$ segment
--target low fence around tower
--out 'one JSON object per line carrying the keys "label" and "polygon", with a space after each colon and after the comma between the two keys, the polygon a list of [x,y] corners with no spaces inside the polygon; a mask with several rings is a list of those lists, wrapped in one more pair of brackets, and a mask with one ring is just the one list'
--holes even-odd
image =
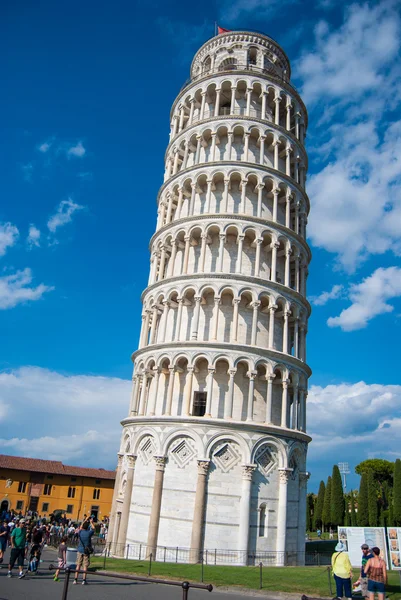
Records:
{"label": "low fence around tower", "polygon": [[[119,544],[92,537],[92,543],[94,550],[94,555],[104,557],[104,569],[109,558],[119,558],[129,560],[184,564],[224,565],[239,566],[257,566],[261,564],[265,566],[327,566],[331,564],[332,551],[307,551],[297,552],[293,551],[279,552],[274,551],[252,552],[209,548],[202,551],[191,548],[164,546],[157,546],[155,550],[140,542],[135,542],[124,544]],[[60,536],[52,535],[50,542],[51,546],[58,547],[60,540]],[[78,540],[73,538],[67,541],[69,548],[78,546]]]}

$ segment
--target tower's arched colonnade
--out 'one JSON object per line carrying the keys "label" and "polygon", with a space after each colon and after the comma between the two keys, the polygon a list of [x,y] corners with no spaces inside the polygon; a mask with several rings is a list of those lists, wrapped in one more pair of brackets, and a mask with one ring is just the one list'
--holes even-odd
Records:
{"label": "tower's arched colonnade", "polygon": [[114,551],[120,554],[125,544],[161,561],[170,547],[181,547],[187,560],[198,561],[205,550],[213,551],[217,561],[246,564],[251,560],[263,560],[266,552],[275,552],[277,564],[302,562],[304,554],[308,437],[306,433],[306,405],[309,368],[306,362],[306,336],[310,307],[305,297],[310,251],[305,239],[309,202],[305,189],[307,158],[304,146],[308,115],[300,97],[290,83],[290,65],[282,49],[268,37],[247,32],[231,32],[211,38],[196,54],[191,69],[191,81],[182,89],[172,108],[170,141],[166,153],[165,178],[158,196],[157,229],[150,242],[151,261],[148,287],[142,294],[143,310],[139,347],[132,357],[135,366],[129,414],[124,420],[109,534]]}

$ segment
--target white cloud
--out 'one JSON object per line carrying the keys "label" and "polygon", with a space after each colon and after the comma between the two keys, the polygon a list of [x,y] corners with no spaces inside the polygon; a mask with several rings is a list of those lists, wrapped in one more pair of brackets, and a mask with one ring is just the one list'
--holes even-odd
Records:
{"label": "white cloud", "polygon": [[343,285],[334,285],[330,291],[323,292],[318,296],[312,296],[310,299],[312,303],[317,306],[322,306],[326,304],[330,300],[339,298],[343,289]]}
{"label": "white cloud", "polygon": [[13,274],[1,276],[0,279],[0,310],[8,309],[12,308],[21,303],[38,300],[43,296],[43,294],[54,289],[55,288],[41,284],[36,287],[32,287],[31,285],[33,278],[31,270],[32,269],[26,268],[23,270],[17,271]]}
{"label": "white cloud", "polygon": [[353,284],[350,288],[349,297],[352,302],[351,306],[345,309],[336,317],[330,317],[327,322],[330,327],[340,327],[344,331],[352,331],[366,327],[369,321],[381,314],[392,312],[394,307],[386,302],[387,300],[401,296],[401,268],[397,267],[389,267],[387,268],[378,268],[368,277],[358,284]]}
{"label": "white cloud", "polygon": [[308,190],[313,208],[309,221],[308,233],[314,245],[336,254],[341,265],[350,272],[363,260],[374,254],[382,254],[388,250],[401,255],[401,158],[399,152],[401,141],[401,121],[394,120],[401,98],[401,71],[399,66],[401,21],[396,2],[388,0],[373,6],[354,4],[346,8],[344,23],[334,32],[324,20],[315,27],[315,49],[304,54],[295,66],[296,73],[303,81],[302,94],[311,112],[311,123],[321,120],[311,132],[310,156],[320,170],[309,178]]}
{"label": "white cloud", "polygon": [[[307,406],[308,432],[313,437],[308,456],[308,464],[316,484],[320,478],[327,479],[334,461],[347,460],[350,464],[351,468],[366,458],[385,458],[391,461],[400,456],[399,441],[401,434],[401,385],[368,384],[360,382],[353,384],[345,383],[323,387],[312,385],[309,391]],[[356,476],[353,481],[357,482]]]}
{"label": "white cloud", "polygon": [[[87,375],[67,375],[36,367],[23,367],[13,371],[0,374],[0,423],[2,427],[3,436],[0,440],[0,452],[62,461],[84,466],[115,468],[117,453],[122,430],[118,421],[127,415],[132,381],[115,378]],[[20,419],[20,415],[31,413],[33,405],[35,414],[40,415],[46,414],[46,419],[41,418],[35,419],[35,427],[28,419]]]}
{"label": "white cloud", "polygon": [[86,154],[86,150],[83,145],[81,141],[78,141],[74,146],[70,146],[67,150],[66,152],[68,158],[75,157],[81,158],[82,157]]}
{"label": "white cloud", "polygon": [[39,145],[38,146],[38,150],[42,153],[47,153],[51,148],[53,144],[54,138],[52,138],[48,140]]}
{"label": "white cloud", "polygon": [[17,227],[9,222],[4,223],[0,223],[0,256],[4,256],[8,248],[9,248],[15,245],[19,237],[19,231]]}
{"label": "white cloud", "polygon": [[72,221],[72,217],[75,212],[84,208],[85,207],[76,203],[70,198],[66,200],[61,201],[57,208],[56,213],[50,217],[47,223],[48,228],[53,234],[59,227],[63,226]]}
{"label": "white cloud", "polygon": [[31,224],[29,228],[27,239],[27,243],[30,248],[35,247],[39,247],[40,245],[40,241],[41,233],[39,229],[33,224]]}

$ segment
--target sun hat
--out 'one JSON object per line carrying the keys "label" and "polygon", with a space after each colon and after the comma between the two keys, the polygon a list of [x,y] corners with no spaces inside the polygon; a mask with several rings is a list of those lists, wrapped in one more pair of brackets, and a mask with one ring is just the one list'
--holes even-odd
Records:
{"label": "sun hat", "polygon": [[340,541],[340,543],[339,541],[335,547],[335,551],[339,552],[347,550],[344,544]]}

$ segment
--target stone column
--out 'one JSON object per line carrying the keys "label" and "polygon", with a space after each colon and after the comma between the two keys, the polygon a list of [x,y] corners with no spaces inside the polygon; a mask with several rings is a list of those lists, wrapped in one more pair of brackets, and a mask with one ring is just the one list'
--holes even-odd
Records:
{"label": "stone column", "polygon": [[276,282],[277,259],[277,249],[278,249],[280,245],[278,242],[274,242],[270,244],[272,251],[271,273],[271,281]]}
{"label": "stone column", "polygon": [[172,239],[171,243],[172,245],[172,251],[170,257],[168,266],[167,277],[172,277],[174,273],[174,268],[177,250],[177,243],[176,239]]}
{"label": "stone column", "polygon": [[190,104],[190,113],[189,117],[188,126],[191,126],[193,121],[194,110],[195,106],[195,100],[196,99],[192,98],[189,100]]}
{"label": "stone column", "polygon": [[211,160],[211,162],[214,162],[215,158],[216,139],[216,132],[213,132],[211,133],[212,141],[210,154]]}
{"label": "stone column", "polygon": [[256,254],[255,259],[254,276],[259,278],[260,274],[260,264],[261,248],[263,240],[262,238],[257,238],[255,239],[256,247]]}
{"label": "stone column", "polygon": [[159,272],[158,281],[164,279],[164,273],[166,257],[166,248],[167,247],[163,246],[161,248],[161,255],[159,268]]}
{"label": "stone column", "polygon": [[196,489],[194,511],[191,540],[190,563],[198,563],[201,559],[201,553],[203,549],[203,532],[206,501],[206,490],[207,478],[210,462],[209,460],[198,460],[198,475]]}
{"label": "stone column", "polygon": [[201,296],[195,296],[194,298],[195,302],[195,306],[193,318],[193,322],[191,335],[191,339],[193,340],[197,340],[198,334],[199,319],[200,313]]}
{"label": "stone column", "polygon": [[227,135],[228,140],[227,143],[227,156],[226,160],[231,160],[232,145],[233,133],[234,132],[228,132]]}
{"label": "stone column", "polygon": [[232,335],[232,342],[237,342],[238,334],[238,314],[239,310],[240,298],[234,298],[233,301],[233,314]]}
{"label": "stone column", "polygon": [[236,87],[234,86],[232,86],[231,91],[231,97],[230,110],[230,114],[233,115],[235,114],[235,101]]}
{"label": "stone column", "polygon": [[165,343],[167,325],[168,319],[168,311],[171,303],[167,300],[162,301],[163,307],[163,313],[161,318],[162,322],[162,329],[160,338],[160,342]]}
{"label": "stone column", "polygon": [[245,208],[246,192],[246,188],[248,180],[247,178],[243,178],[241,181],[241,199],[239,211],[241,213],[245,213]]}
{"label": "stone column", "polygon": [[292,414],[292,419],[291,428],[294,429],[299,429],[298,422],[298,385],[294,383],[293,388],[293,393]]}
{"label": "stone column", "polygon": [[280,119],[279,110],[281,99],[281,97],[275,97],[274,101],[275,103],[275,123],[276,125],[280,125]]}
{"label": "stone column", "polygon": [[276,170],[278,170],[279,166],[279,141],[277,140],[273,143],[274,155],[273,168]]}
{"label": "stone column", "polygon": [[260,154],[259,161],[261,165],[264,165],[264,148],[266,136],[260,136]]}
{"label": "stone column", "polygon": [[145,309],[145,317],[143,325],[143,328],[141,336],[140,348],[147,346],[148,343],[149,329],[150,316],[151,312],[149,309]]}
{"label": "stone column", "polygon": [[178,190],[178,197],[177,208],[175,214],[175,220],[177,220],[180,218],[183,200],[183,189],[181,186]]}
{"label": "stone column", "polygon": [[184,254],[183,265],[183,275],[187,274],[189,258],[190,244],[190,235],[186,235],[184,238],[185,244]]}
{"label": "stone column", "polygon": [[260,301],[257,301],[252,303],[253,315],[252,321],[251,338],[251,345],[256,345],[257,334],[258,312],[259,307],[261,303]]}
{"label": "stone column", "polygon": [[243,243],[245,235],[243,234],[239,234],[237,240],[238,238],[238,249],[236,265],[236,273],[241,273],[242,267],[242,261]]}
{"label": "stone column", "polygon": [[167,402],[165,415],[171,415],[172,403],[174,386],[175,372],[175,368],[174,366],[170,366],[169,368],[168,366],[169,372],[169,379],[167,395]]}
{"label": "stone column", "polygon": [[[291,104],[289,104],[287,103],[286,108],[286,127],[287,131],[290,131],[291,127]],[[287,101],[289,100],[287,96]]]}
{"label": "stone column", "polygon": [[117,543],[117,554],[120,556],[124,556],[124,552],[127,541],[127,533],[132,496],[134,473],[135,468],[136,456],[132,455],[127,455],[127,479],[125,487],[124,496],[119,529]]}
{"label": "stone column", "polygon": [[306,511],[307,489],[307,482],[311,474],[307,472],[299,472],[299,491],[298,514],[298,542],[297,546],[298,552],[298,559],[297,564],[302,567],[305,563],[305,544],[306,522]]}
{"label": "stone column", "polygon": [[181,322],[182,320],[182,312],[184,300],[183,298],[177,298],[178,305],[177,316],[176,328],[175,335],[175,340],[173,341],[180,341]]}
{"label": "stone column", "polygon": [[286,310],[284,310],[284,317],[283,338],[283,347],[282,349],[283,353],[287,353],[288,355],[288,320],[291,313],[290,311]]}
{"label": "stone column", "polygon": [[272,401],[273,383],[275,376],[276,375],[267,375],[266,380],[267,378],[267,384],[266,407],[266,414],[265,421],[268,425],[272,423]]}
{"label": "stone column", "polygon": [[[119,492],[121,481],[121,471],[123,460],[124,455],[120,452],[118,455],[118,463],[116,471],[116,475],[113,494],[112,502],[111,506],[110,517],[108,532],[108,541],[113,543],[114,539],[116,530],[117,504],[117,500]],[[113,554],[115,552],[114,548],[111,549]]]}
{"label": "stone column", "polygon": [[239,531],[238,538],[239,563],[246,566],[248,561],[248,548],[249,540],[250,518],[251,493],[252,481],[252,477],[256,467],[255,465],[242,465],[242,485],[240,505]]}
{"label": "stone column", "polygon": [[229,369],[229,385],[228,396],[227,401],[224,406],[224,419],[232,419],[233,408],[234,394],[234,380],[236,372],[236,369]]}
{"label": "stone column", "polygon": [[212,367],[208,367],[207,391],[206,411],[204,416],[210,418],[211,418],[212,402],[213,384],[215,369]]}
{"label": "stone column", "polygon": [[201,102],[200,116],[200,120],[203,120],[204,118],[204,114],[206,99],[206,92],[201,92],[202,99]]}
{"label": "stone column", "polygon": [[224,233],[222,235],[220,232],[219,237],[219,245],[218,264],[217,271],[221,273],[222,271],[223,273],[224,255],[224,247],[225,239],[226,237]]}
{"label": "stone column", "polygon": [[135,414],[136,410],[136,401],[139,384],[137,375],[132,376],[132,383],[133,381],[131,394],[130,411],[130,415]]}
{"label": "stone column", "polygon": [[286,561],[285,553],[286,549],[286,538],[287,516],[287,492],[289,479],[292,469],[284,468],[279,468],[279,501],[277,517],[277,536],[276,540],[277,566],[284,566]]}
{"label": "stone column", "polygon": [[262,208],[263,190],[266,184],[258,184],[257,189],[258,193],[257,210],[257,217],[260,218],[262,217]]}
{"label": "stone column", "polygon": [[287,193],[286,198],[286,211],[285,224],[287,228],[290,228],[291,223],[290,220],[291,222],[290,216],[291,218],[291,205],[292,195],[291,193]]}
{"label": "stone column", "polygon": [[142,384],[138,414],[139,416],[143,416],[145,414],[146,402],[147,393],[148,389],[147,382],[148,377],[148,373],[144,372],[142,375]]}
{"label": "stone column", "polygon": [[215,108],[214,115],[216,118],[219,114],[220,105],[220,101],[221,89],[219,88],[220,89],[216,89],[216,95]]}
{"label": "stone column", "polygon": [[153,305],[152,308],[152,319],[151,326],[150,339],[149,344],[151,345],[155,343],[158,317],[158,310],[157,305]]}
{"label": "stone column", "polygon": [[253,421],[253,412],[254,392],[255,378],[257,374],[257,372],[255,371],[251,371],[247,374],[249,378],[248,400],[247,409],[247,421]]}
{"label": "stone column", "polygon": [[192,388],[193,382],[194,366],[187,366],[187,378],[185,392],[184,408],[183,411],[184,416],[189,416],[190,414],[191,403],[192,395]]}
{"label": "stone column", "polygon": [[299,357],[299,317],[295,317],[294,322],[294,357],[297,358]]}
{"label": "stone column", "polygon": [[211,179],[207,179],[207,185],[206,200],[205,213],[210,213],[210,209],[211,197],[212,186],[213,180]]}
{"label": "stone column", "polygon": [[156,559],[156,553],[159,527],[161,507],[163,487],[164,473],[165,471],[166,457],[159,456],[155,456],[156,467],[155,468],[155,476],[152,500],[152,505],[149,524],[147,548],[147,556],[148,558],[152,553],[153,559]]}
{"label": "stone column", "polygon": [[215,306],[213,318],[213,324],[212,341],[216,341],[218,336],[218,330],[219,314],[220,310],[219,307],[221,303],[221,299],[220,297],[216,297],[214,298]]}
{"label": "stone column", "polygon": [[285,171],[287,176],[291,176],[291,154],[292,150],[289,146],[287,149],[286,147],[286,171]]}
{"label": "stone column", "polygon": [[[173,175],[177,174],[178,168],[179,155],[179,151],[177,148],[174,150],[174,154],[173,171]],[[167,222],[168,224],[168,219]]]}
{"label": "stone column", "polygon": [[277,221],[278,201],[279,189],[276,188],[272,190],[273,196],[273,213],[272,218],[274,222],[278,222]]}
{"label": "stone column", "polygon": [[288,388],[289,380],[283,380],[282,385],[282,399],[281,422],[281,427],[287,428],[288,426]]}
{"label": "stone column", "polygon": [[247,102],[246,103],[246,116],[249,116],[250,114],[251,102],[251,98],[252,88],[247,88],[246,97]]}
{"label": "stone column", "polygon": [[201,141],[202,137],[201,135],[196,135],[197,143],[195,155],[195,165],[199,164],[200,156]]}
{"label": "stone column", "polygon": [[202,233],[201,236],[201,247],[199,265],[199,272],[203,273],[204,271],[206,253],[207,233]]}
{"label": "stone column", "polygon": [[269,349],[274,349],[274,340],[275,318],[275,311],[276,311],[278,307],[277,305],[273,305],[269,307],[269,334],[268,345]]}
{"label": "stone column", "polygon": [[261,119],[265,119],[266,117],[266,92],[262,91],[262,102],[261,115]]}
{"label": "stone column", "polygon": [[158,390],[160,375],[160,370],[161,369],[158,368],[154,369],[153,387],[152,392],[152,398],[151,403],[149,409],[149,413],[150,417],[155,415],[155,410],[157,399]]}
{"label": "stone column", "polygon": [[[244,161],[247,162],[248,162],[249,154],[249,144],[250,134],[249,132],[245,132],[244,135]],[[242,211],[245,212],[245,209]]]}
{"label": "stone column", "polygon": [[290,264],[292,252],[292,248],[287,248],[285,254],[285,273],[284,284],[286,287],[290,287]]}

